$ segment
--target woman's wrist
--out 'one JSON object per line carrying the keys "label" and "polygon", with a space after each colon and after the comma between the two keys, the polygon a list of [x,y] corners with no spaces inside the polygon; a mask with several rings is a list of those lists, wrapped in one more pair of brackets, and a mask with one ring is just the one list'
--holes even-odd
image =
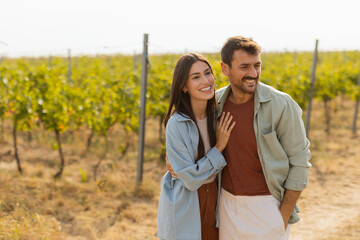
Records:
{"label": "woman's wrist", "polygon": [[214,146],[220,151],[218,152],[222,152],[224,149],[224,148],[217,144]]}

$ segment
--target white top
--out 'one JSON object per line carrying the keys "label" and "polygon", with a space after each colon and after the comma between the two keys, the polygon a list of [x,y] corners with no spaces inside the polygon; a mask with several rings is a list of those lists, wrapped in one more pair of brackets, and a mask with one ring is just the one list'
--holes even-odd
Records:
{"label": "white top", "polygon": [[[197,124],[200,132],[200,136],[201,136],[204,146],[204,153],[207,153],[210,149],[210,142],[208,133],[207,122],[207,118],[203,118],[205,119],[196,119]],[[208,179],[203,183],[205,184],[210,183],[215,180],[216,176],[216,174],[214,174]],[[198,158],[198,152],[196,152],[196,157],[194,158]]]}

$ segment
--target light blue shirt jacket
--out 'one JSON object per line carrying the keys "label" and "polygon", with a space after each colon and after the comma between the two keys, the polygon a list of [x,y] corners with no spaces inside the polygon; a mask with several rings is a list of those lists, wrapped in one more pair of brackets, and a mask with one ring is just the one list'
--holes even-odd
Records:
{"label": "light blue shirt jacket", "polygon": [[166,150],[169,161],[178,178],[173,178],[169,172],[166,172],[161,181],[161,190],[158,209],[158,217],[157,234],[160,239],[173,240],[201,240],[201,228],[199,204],[197,190],[211,175],[219,173],[217,181],[221,181],[221,170],[226,164],[224,157],[215,147],[211,148],[204,156],[195,163],[195,155],[198,147],[199,135],[196,125],[191,119],[175,112],[170,118],[165,129],[166,143]]}
{"label": "light blue shirt jacket", "polygon": [[[310,143],[307,138],[302,118],[302,110],[294,100],[287,94],[279,91],[268,85],[258,82],[254,97],[254,128],[257,145],[258,154],[269,191],[277,200],[282,201],[286,189],[297,191],[301,191],[305,189],[308,183],[308,176],[311,165],[309,162],[311,155],[309,149]],[[223,107],[231,89],[230,84],[228,86],[220,89],[216,92],[218,108],[218,117],[222,112]],[[300,208],[296,205],[289,220],[290,225],[300,220],[298,214]]]}

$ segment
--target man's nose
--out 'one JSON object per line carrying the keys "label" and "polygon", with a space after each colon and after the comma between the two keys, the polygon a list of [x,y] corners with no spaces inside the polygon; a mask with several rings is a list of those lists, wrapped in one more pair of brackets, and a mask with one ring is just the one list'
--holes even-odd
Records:
{"label": "man's nose", "polygon": [[258,76],[258,73],[256,69],[254,68],[256,67],[251,67],[251,69],[249,71],[249,76],[255,78]]}

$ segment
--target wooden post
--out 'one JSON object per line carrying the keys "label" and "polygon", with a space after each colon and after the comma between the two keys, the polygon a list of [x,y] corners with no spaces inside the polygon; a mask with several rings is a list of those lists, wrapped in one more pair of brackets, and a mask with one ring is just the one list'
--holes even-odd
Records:
{"label": "wooden post", "polygon": [[52,57],[53,56],[49,55],[49,68],[52,68]]}
{"label": "wooden post", "polygon": [[71,56],[71,51],[72,50],[68,49],[68,81],[69,83],[72,82],[72,71]]}
{"label": "wooden post", "polygon": [[[356,99],[355,110],[354,117],[353,121],[352,132],[355,136],[356,134],[357,129],[356,124],[357,119],[359,104],[359,98]],[[359,68],[358,84],[359,88],[360,86],[360,70]]]}
{"label": "wooden post", "polygon": [[138,57],[135,51],[134,50],[133,57],[133,67],[134,73],[137,69],[137,67]]}
{"label": "wooden post", "polygon": [[108,55],[107,58],[107,62],[109,67],[109,71],[112,70],[113,66],[112,65],[112,61],[110,55]]}
{"label": "wooden post", "polygon": [[307,111],[306,122],[306,134],[307,138],[309,138],[310,120],[312,104],[312,102],[314,91],[314,85],[316,73],[316,69],[318,54],[318,39],[316,39],[315,48],[313,59],[313,61],[311,77],[310,91],[309,100]]}
{"label": "wooden post", "polygon": [[343,62],[346,62],[347,60],[347,55],[345,50],[343,50],[342,54],[343,52]]}
{"label": "wooden post", "polygon": [[138,141],[138,150],[137,173],[137,185],[138,185],[142,182],[143,168],[144,146],[145,127],[146,103],[147,82],[148,52],[148,34],[144,34],[143,52],[142,57],[141,81],[140,110],[139,132]]}

